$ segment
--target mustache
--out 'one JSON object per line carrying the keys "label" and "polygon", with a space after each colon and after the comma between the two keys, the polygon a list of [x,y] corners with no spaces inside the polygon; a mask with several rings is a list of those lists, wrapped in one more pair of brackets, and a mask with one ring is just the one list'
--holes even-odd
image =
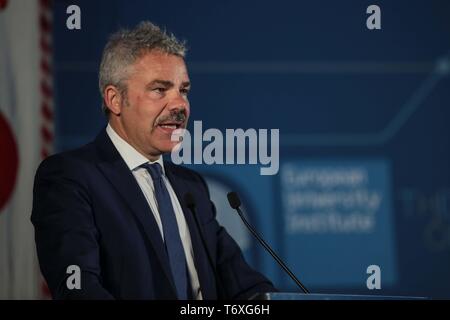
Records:
{"label": "mustache", "polygon": [[183,122],[185,122],[187,118],[186,111],[183,109],[179,110],[172,110],[170,113],[170,114],[163,116],[157,120],[156,126],[162,123],[174,122],[178,123]]}

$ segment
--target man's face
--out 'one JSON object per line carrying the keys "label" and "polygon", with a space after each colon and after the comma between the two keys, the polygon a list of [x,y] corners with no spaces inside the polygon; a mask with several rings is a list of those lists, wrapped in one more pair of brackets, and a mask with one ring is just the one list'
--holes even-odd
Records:
{"label": "man's face", "polygon": [[120,116],[110,115],[118,122],[114,129],[130,144],[141,153],[152,159],[158,157],[163,153],[171,152],[176,143],[171,141],[171,136],[174,130],[186,127],[190,111],[187,95],[190,88],[188,73],[183,58],[154,50],[144,55],[133,64],[129,77],[126,82],[127,90],[127,102],[124,96],[121,100]]}

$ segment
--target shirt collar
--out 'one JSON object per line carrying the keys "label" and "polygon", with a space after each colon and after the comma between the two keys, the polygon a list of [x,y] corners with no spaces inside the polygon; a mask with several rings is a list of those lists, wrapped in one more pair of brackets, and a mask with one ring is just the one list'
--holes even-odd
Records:
{"label": "shirt collar", "polygon": [[138,168],[144,164],[148,163],[152,164],[155,163],[159,163],[162,168],[163,174],[165,174],[165,171],[162,157],[161,156],[155,161],[149,161],[145,156],[140,153],[133,147],[117,134],[113,128],[108,124],[106,131],[113,144],[123,159],[130,170],[133,171]]}

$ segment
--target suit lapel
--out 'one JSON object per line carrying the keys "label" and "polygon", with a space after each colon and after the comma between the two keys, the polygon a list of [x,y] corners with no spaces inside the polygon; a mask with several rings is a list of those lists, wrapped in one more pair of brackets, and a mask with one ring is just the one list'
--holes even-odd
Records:
{"label": "suit lapel", "polygon": [[184,202],[184,195],[189,192],[189,186],[185,181],[175,175],[170,164],[165,161],[165,172],[176,194],[183,211],[190,233],[192,245],[194,253],[194,263],[198,276],[202,293],[203,299],[217,299],[216,290],[214,284],[215,282],[214,275],[210,270],[209,262],[202,243],[194,217],[189,208],[187,208]]}
{"label": "suit lapel", "polygon": [[118,192],[122,199],[131,210],[137,220],[141,225],[155,252],[161,264],[167,278],[171,284],[175,295],[175,288],[170,271],[169,263],[162,238],[159,229],[149,206],[134,176],[125,163],[107,135],[106,131],[103,131],[98,137],[96,141],[98,147],[102,154],[103,158],[97,165],[101,171]]}

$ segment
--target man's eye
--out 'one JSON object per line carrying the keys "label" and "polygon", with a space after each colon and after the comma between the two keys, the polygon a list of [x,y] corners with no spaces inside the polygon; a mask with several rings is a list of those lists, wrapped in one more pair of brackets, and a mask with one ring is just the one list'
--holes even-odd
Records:
{"label": "man's eye", "polygon": [[161,87],[157,87],[159,88],[154,88],[153,91],[155,91],[159,93],[161,93],[165,92],[165,88]]}
{"label": "man's eye", "polygon": [[184,95],[188,95],[189,91],[189,89],[181,89],[180,92]]}

